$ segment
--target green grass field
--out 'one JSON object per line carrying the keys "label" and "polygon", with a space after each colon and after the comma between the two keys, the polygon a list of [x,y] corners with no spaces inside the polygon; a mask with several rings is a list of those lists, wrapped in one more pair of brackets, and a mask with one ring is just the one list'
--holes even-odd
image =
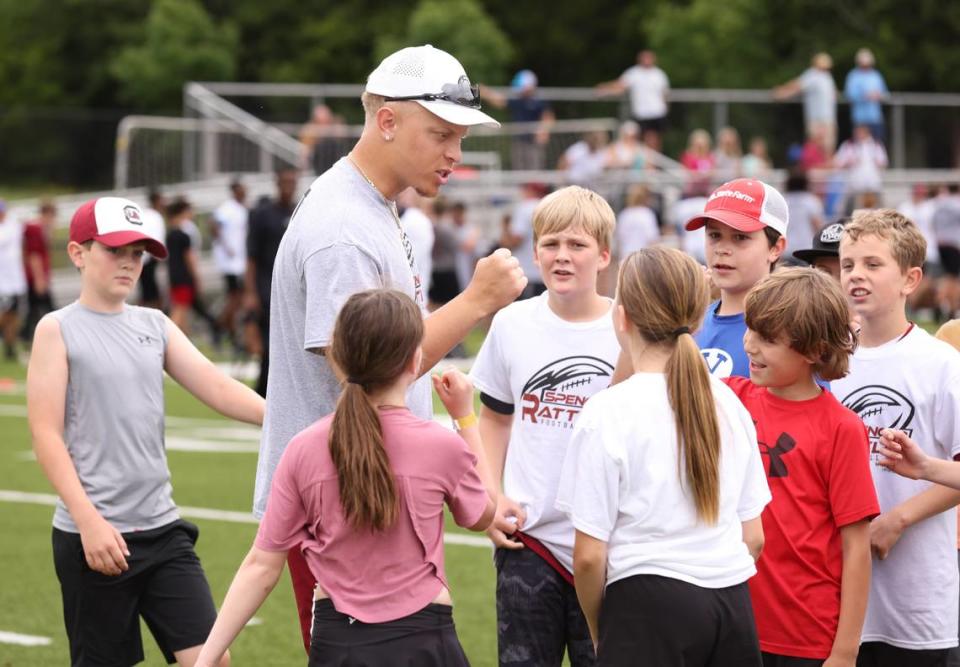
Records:
{"label": "green grass field", "polygon": [[[69,664],[69,656],[63,628],[58,584],[53,567],[50,541],[52,506],[0,499],[0,525],[3,533],[0,554],[0,667],[25,667]],[[167,399],[169,463],[173,476],[174,498],[180,506],[249,512],[257,455],[252,451],[210,453],[172,449],[175,443],[209,441],[242,450],[255,449],[257,431],[232,424],[204,407],[174,383],[168,383]],[[496,665],[494,578],[491,550],[486,546],[446,545],[447,573],[455,601],[455,615],[459,636],[473,665]],[[52,494],[52,490],[31,455],[23,392],[24,368],[16,364],[0,363],[0,493],[7,491]],[[276,589],[256,615],[257,622],[242,633],[232,648],[235,665],[293,665],[305,663],[288,576],[284,575]],[[239,564],[249,548],[256,530],[253,524],[191,518],[202,530],[197,547],[217,602],[221,601]],[[48,646],[24,646],[2,642],[3,633],[51,638]],[[146,665],[161,665],[165,663],[147,629],[143,626]],[[467,533],[448,523],[449,533]]]}

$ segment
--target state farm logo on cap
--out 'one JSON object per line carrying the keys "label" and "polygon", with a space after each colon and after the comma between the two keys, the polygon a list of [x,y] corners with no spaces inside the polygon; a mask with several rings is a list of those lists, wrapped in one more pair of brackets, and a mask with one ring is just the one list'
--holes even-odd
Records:
{"label": "state farm logo on cap", "polygon": [[753,232],[769,227],[782,235],[786,235],[788,220],[788,211],[785,199],[775,188],[761,181],[752,179],[737,179],[719,186],[709,197],[703,212],[692,218],[686,223],[685,228],[690,231],[703,227],[711,219],[743,232]]}
{"label": "state farm logo on cap", "polygon": [[123,214],[127,221],[136,225],[142,225],[143,223],[140,210],[137,206],[131,205],[123,207]]}

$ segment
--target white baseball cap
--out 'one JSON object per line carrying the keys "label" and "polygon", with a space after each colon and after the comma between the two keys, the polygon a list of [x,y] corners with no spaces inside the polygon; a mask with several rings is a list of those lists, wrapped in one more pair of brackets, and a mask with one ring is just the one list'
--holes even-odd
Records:
{"label": "white baseball cap", "polygon": [[435,115],[451,123],[464,126],[481,125],[500,126],[497,121],[480,110],[480,99],[477,85],[472,85],[463,67],[458,60],[448,53],[428,45],[404,48],[386,57],[368,78],[365,90],[370,93],[383,96],[389,101],[415,101]]}

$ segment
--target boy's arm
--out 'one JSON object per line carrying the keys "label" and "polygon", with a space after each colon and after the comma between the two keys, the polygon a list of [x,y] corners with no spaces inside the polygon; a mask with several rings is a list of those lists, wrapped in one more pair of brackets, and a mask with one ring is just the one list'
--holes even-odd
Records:
{"label": "boy's arm", "polygon": [[869,592],[871,571],[870,530],[870,521],[863,520],[840,527],[842,543],[842,569],[840,610],[837,631],[831,653],[824,665],[826,667],[853,666],[856,662]]}
{"label": "boy's arm", "polygon": [[574,548],[574,576],[576,583],[576,594],[588,626],[595,651],[599,636],[599,617],[606,580],[607,558],[607,544],[577,529]]}
{"label": "boy's arm", "polygon": [[935,485],[881,514],[870,523],[870,542],[872,551],[882,560],[886,558],[890,551],[900,538],[904,530],[917,523],[947,510],[960,503],[960,491]]}
{"label": "boy's arm", "polygon": [[168,339],[165,357],[165,369],[173,379],[201,401],[224,416],[257,425],[262,425],[265,401],[249,387],[223,373],[193,345],[187,337],[169,318],[165,318]]}
{"label": "boy's arm", "polygon": [[478,261],[473,278],[463,293],[425,318],[425,333],[423,343],[423,363],[421,367],[421,374],[428,372],[483,319],[512,302],[523,290],[527,282],[516,258],[512,257],[509,251],[501,249]]}
{"label": "boy's arm", "polygon": [[275,586],[282,572],[287,556],[286,552],[271,552],[253,546],[240,566],[228,591],[214,625],[195,663],[195,667],[213,667],[220,664],[220,659],[245,625],[261,605]]}
{"label": "boy's arm", "polygon": [[63,439],[64,419],[68,374],[67,356],[58,321],[51,317],[45,317],[37,325],[27,376],[27,399],[28,419],[35,455],[46,476],[65,505],[79,530],[86,560],[91,569],[106,575],[118,575],[129,568],[125,558],[129,553],[121,534],[100,515],[84,491]]}
{"label": "boy's arm", "polygon": [[[486,531],[491,540],[496,547],[511,549],[523,549],[523,544],[507,537],[523,526],[524,516],[522,509],[517,503],[502,493],[502,481],[506,454],[510,437],[513,415],[499,413],[482,404],[480,409],[479,426],[480,438],[482,442],[491,476],[494,480],[497,492],[496,513],[492,524]],[[510,521],[507,517],[514,517],[516,521]]]}

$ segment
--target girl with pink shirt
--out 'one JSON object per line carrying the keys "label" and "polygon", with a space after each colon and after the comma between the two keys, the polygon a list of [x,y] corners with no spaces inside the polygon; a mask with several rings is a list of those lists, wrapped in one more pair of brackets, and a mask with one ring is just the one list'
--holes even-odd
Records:
{"label": "girl with pink shirt", "polygon": [[443,506],[447,504],[457,525],[483,532],[494,517],[494,484],[486,465],[473,408],[473,389],[466,377],[453,368],[434,378],[434,387],[458,427],[459,435],[437,424],[414,416],[405,406],[406,391],[420,373],[424,327],[421,312],[409,297],[394,290],[376,289],[350,296],[339,314],[328,354],[346,380],[335,411],[295,436],[285,450],[274,477],[266,511],[253,546],[238,571],[196,666],[214,665],[279,580],[289,549],[298,544],[317,583],[309,665],[362,665],[468,665],[453,625],[451,597],[444,573]]}

